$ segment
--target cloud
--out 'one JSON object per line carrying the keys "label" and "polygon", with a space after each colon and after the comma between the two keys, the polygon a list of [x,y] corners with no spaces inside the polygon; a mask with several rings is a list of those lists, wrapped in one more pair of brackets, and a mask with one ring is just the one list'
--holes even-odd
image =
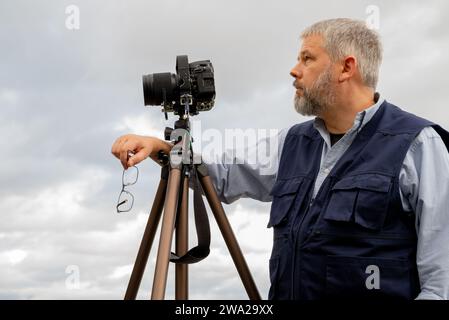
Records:
{"label": "cloud", "polygon": [[13,250],[6,251],[0,254],[3,256],[0,256],[0,261],[5,261],[11,265],[13,266],[21,262],[25,259],[28,254],[25,250],[15,249]]}
{"label": "cloud", "polygon": [[17,91],[6,88],[2,88],[0,92],[0,103],[5,106],[12,106],[16,105],[19,100],[19,96],[17,92]]}
{"label": "cloud", "polygon": [[[294,111],[292,82],[289,72],[295,61],[299,47],[299,33],[304,27],[320,19],[343,16],[365,19],[365,3],[351,0],[338,3],[285,1],[281,4],[273,1],[143,1],[105,3],[101,1],[44,1],[19,0],[0,2],[0,40],[6,49],[0,52],[0,147],[3,155],[0,170],[0,206],[2,210],[0,229],[0,299],[122,299],[124,294],[160,176],[160,168],[149,160],[140,163],[139,181],[129,189],[135,196],[134,208],[130,214],[116,215],[115,207],[121,184],[122,165],[110,153],[111,144],[121,135],[129,133],[162,136],[165,126],[172,126],[175,119],[172,114],[166,122],[159,107],[144,107],[141,76],[153,72],[175,72],[175,56],[187,53],[191,61],[210,59],[214,65],[217,95],[215,108],[199,115],[203,129],[262,128],[282,128],[306,120]],[[381,17],[379,30],[384,41],[385,53],[379,90],[383,96],[407,110],[435,121],[449,128],[446,106],[448,40],[447,23],[444,17],[448,4],[442,1],[396,3],[377,1]],[[266,228],[270,204],[245,199],[224,207],[262,296],[267,297],[269,284],[268,269],[272,231]],[[190,268],[191,297],[197,299],[245,299],[246,295],[218,228],[211,217],[212,249],[210,257]],[[159,238],[157,233],[138,298],[149,299]],[[80,31],[70,31],[65,28],[65,7],[71,3],[80,7]],[[171,266],[167,288],[167,298],[174,298],[174,270]],[[79,270],[79,286],[74,288],[67,284],[76,279],[74,270]],[[196,245],[195,231],[190,229],[190,246]]]}

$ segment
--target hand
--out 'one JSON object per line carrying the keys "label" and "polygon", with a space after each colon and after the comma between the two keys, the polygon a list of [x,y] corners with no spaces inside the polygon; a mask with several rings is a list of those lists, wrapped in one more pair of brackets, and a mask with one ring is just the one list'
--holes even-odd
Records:
{"label": "hand", "polygon": [[158,143],[160,140],[156,138],[150,137],[131,134],[127,134],[120,137],[116,140],[112,146],[111,153],[120,160],[122,165],[125,170],[139,163],[143,160],[150,156],[154,149],[154,145]]}

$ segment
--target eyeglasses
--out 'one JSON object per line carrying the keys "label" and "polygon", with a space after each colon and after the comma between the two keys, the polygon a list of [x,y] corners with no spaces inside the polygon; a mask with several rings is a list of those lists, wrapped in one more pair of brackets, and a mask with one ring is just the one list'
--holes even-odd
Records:
{"label": "eyeglasses", "polygon": [[116,207],[117,209],[117,213],[125,212],[129,212],[133,205],[134,197],[129,191],[125,190],[125,187],[135,184],[137,181],[139,172],[137,167],[133,166],[123,171],[122,178],[122,189],[119,196],[118,203]]}

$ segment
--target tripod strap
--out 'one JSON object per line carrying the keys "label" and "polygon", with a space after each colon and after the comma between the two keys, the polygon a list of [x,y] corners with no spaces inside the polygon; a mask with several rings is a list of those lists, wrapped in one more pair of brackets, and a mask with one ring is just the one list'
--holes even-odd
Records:
{"label": "tripod strap", "polygon": [[198,245],[190,250],[184,255],[180,257],[172,252],[170,259],[171,262],[179,264],[191,264],[199,262],[208,256],[210,252],[210,227],[207,213],[202,196],[202,188],[199,182],[196,166],[193,166],[192,173],[192,177],[194,180],[194,207],[195,223],[197,234]]}

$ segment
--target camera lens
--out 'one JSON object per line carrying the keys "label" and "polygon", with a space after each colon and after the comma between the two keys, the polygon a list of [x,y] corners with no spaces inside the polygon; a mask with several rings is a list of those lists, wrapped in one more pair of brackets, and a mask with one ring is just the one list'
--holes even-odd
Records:
{"label": "camera lens", "polygon": [[175,101],[175,92],[177,88],[177,75],[170,73],[153,73],[155,74],[144,75],[142,78],[143,82],[144,100],[144,105],[161,105],[164,100],[164,90],[165,92],[165,98],[167,102]]}

